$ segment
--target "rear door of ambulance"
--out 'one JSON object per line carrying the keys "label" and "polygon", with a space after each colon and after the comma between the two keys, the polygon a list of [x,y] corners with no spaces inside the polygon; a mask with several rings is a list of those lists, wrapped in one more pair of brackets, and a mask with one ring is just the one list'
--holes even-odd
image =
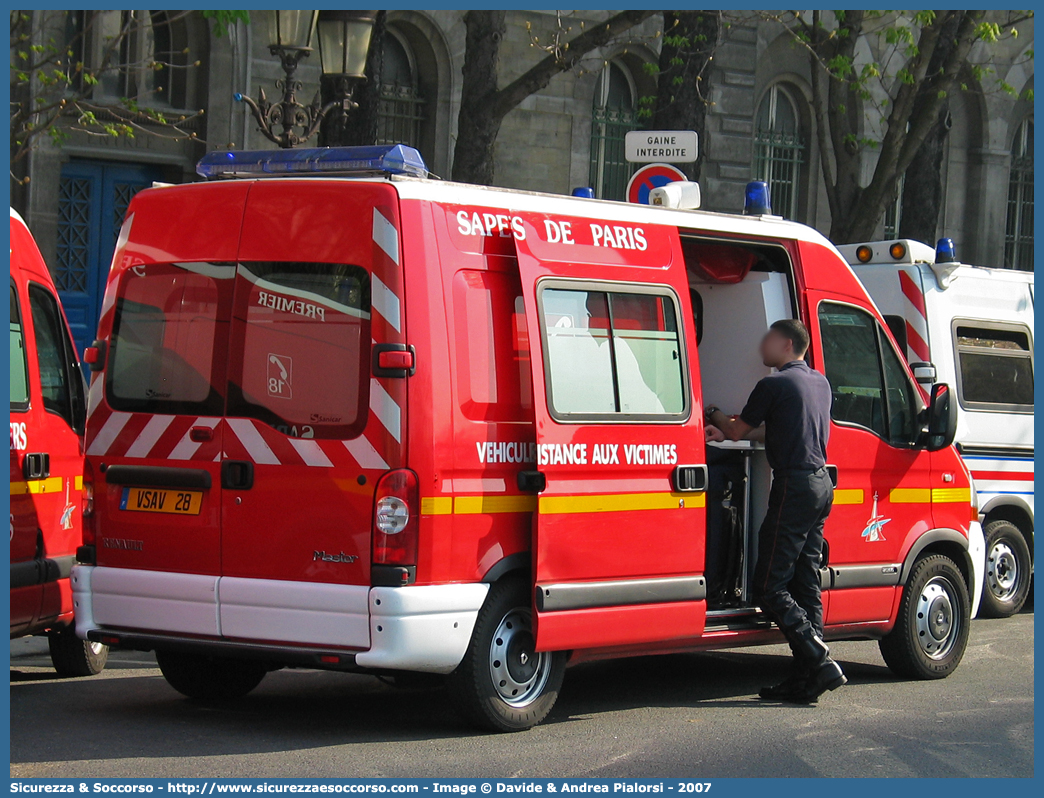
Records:
{"label": "rear door of ambulance", "polygon": [[[531,349],[538,473],[529,487],[539,490],[533,547],[538,650],[609,647],[699,636],[704,623],[705,458],[701,411],[689,386],[699,384],[696,350],[687,303],[687,283],[676,230],[521,212],[525,235],[516,241]],[[677,492],[674,479],[680,467],[691,491]]]}
{"label": "rear door of ambulance", "polygon": [[89,478],[95,485],[96,572],[92,584],[95,621],[104,626],[217,636],[216,584],[220,571],[222,418],[225,404],[228,337],[237,250],[248,185],[229,183],[146,190],[134,197],[122,228],[103,304],[98,334],[102,344],[104,371],[94,372],[89,392],[86,446]]}
{"label": "rear door of ambulance", "polygon": [[367,592],[370,584],[371,534],[374,489],[381,474],[402,464],[404,447],[405,379],[372,376],[373,345],[402,345],[405,334],[400,275],[397,197],[391,184],[339,180],[281,179],[254,182],[247,199],[236,271],[229,349],[226,427],[223,440],[222,579],[220,591],[222,630],[224,637],[363,647],[368,644]]}

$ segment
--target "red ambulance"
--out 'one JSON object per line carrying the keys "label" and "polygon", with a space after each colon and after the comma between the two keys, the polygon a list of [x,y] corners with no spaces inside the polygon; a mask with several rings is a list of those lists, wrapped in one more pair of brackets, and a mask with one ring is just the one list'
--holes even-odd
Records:
{"label": "red ambulance", "polygon": [[982,544],[968,471],[952,447],[954,405],[944,384],[923,395],[868,295],[834,247],[811,228],[767,216],[727,215],[468,186],[430,180],[417,152],[401,147],[210,153],[198,166],[205,183],[143,190],[129,206],[105,292],[98,339],[84,357],[94,371],[88,399],[87,474],[96,498],[74,580],[79,633],[92,641],[154,651],[168,683],[190,697],[217,698],[246,694],[271,670],[287,666],[389,674],[447,674],[459,706],[478,723],[497,730],[527,729],[544,719],[557,697],[566,664],[597,658],[780,642],[781,638],[752,602],[749,581],[770,475],[760,444],[704,445],[704,402],[736,412],[764,369],[756,344],[772,320],[801,317],[812,332],[811,364],[828,376],[836,396],[829,454],[837,488],[822,573],[828,639],[877,639],[891,669],[908,678],[942,678],[957,668],[969,637],[969,590],[981,570]]}
{"label": "red ambulance", "polygon": [[22,217],[10,209],[10,582],[11,638],[46,633],[54,667],[61,676],[85,676],[101,672],[108,656],[105,645],[79,639],[73,626],[73,601],[69,577],[81,539],[81,518],[85,384],[68,328],[50,273]]}

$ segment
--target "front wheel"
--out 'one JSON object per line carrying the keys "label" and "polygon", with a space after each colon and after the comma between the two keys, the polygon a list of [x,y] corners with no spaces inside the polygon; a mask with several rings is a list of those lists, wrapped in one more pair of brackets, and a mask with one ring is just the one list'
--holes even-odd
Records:
{"label": "front wheel", "polygon": [[916,561],[905,587],[894,629],[878,643],[887,666],[900,677],[925,680],[946,678],[958,667],[967,646],[970,630],[970,600],[963,575],[954,561],[943,555],[933,554]]}
{"label": "front wheel", "polygon": [[213,700],[241,698],[258,686],[268,671],[266,664],[249,660],[241,660],[178,652],[157,650],[156,657],[159,667],[164,677],[175,690],[190,698]]}
{"label": "front wheel", "polygon": [[83,640],[77,637],[73,628],[69,627],[53,633],[48,637],[49,651],[53,666],[60,677],[79,677],[96,675],[104,669],[107,661],[109,650],[104,644]]}
{"label": "front wheel", "polygon": [[462,711],[476,724],[493,731],[506,732],[526,730],[540,723],[548,714],[556,701],[564,677],[565,657],[564,652],[536,652],[528,584],[517,578],[493,584],[480,612],[464,659],[451,676],[450,687]]}
{"label": "front wheel", "polygon": [[1005,520],[998,520],[987,524],[984,530],[986,541],[986,564],[980,613],[982,617],[999,618],[1008,617],[1020,611],[1025,603],[1030,592],[1032,564],[1029,548],[1025,538],[1018,527]]}

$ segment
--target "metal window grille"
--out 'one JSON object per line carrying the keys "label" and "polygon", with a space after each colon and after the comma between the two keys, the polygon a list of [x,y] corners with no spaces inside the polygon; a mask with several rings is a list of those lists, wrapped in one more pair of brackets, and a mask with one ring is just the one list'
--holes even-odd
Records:
{"label": "metal window grille", "polygon": [[1004,267],[1029,271],[1033,271],[1033,157],[1031,152],[1021,157],[1013,157],[1009,181],[1005,235],[1005,252]]}
{"label": "metal window grille", "polygon": [[86,178],[64,177],[59,182],[57,254],[57,268],[54,276],[56,285],[60,291],[87,292],[91,255],[91,195],[92,181]]}
{"label": "metal window grille", "polygon": [[593,110],[591,142],[590,180],[596,196],[603,199],[624,200],[628,183],[633,172],[633,165],[625,160],[625,134],[638,128],[634,113],[630,110],[608,107],[598,107]]}
{"label": "metal window grille", "polygon": [[790,219],[797,217],[798,190],[800,171],[805,146],[803,140],[796,135],[759,129],[754,134],[754,171],[756,178],[769,184],[770,198],[774,212]]}
{"label": "metal window grille", "polygon": [[424,107],[425,103],[414,87],[410,86],[383,84],[381,88],[378,115],[378,125],[377,144],[405,144],[419,148],[423,123],[425,119]]}

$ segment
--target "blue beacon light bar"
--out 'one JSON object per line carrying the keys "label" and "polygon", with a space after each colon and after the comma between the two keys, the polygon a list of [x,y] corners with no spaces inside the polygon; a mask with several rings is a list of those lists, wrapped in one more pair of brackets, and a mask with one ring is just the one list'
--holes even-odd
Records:
{"label": "blue beacon light bar", "polygon": [[427,177],[428,170],[419,152],[412,147],[398,144],[391,145],[289,149],[253,151],[220,150],[207,153],[197,164],[196,173],[207,179],[240,176],[342,174],[381,173]]}

